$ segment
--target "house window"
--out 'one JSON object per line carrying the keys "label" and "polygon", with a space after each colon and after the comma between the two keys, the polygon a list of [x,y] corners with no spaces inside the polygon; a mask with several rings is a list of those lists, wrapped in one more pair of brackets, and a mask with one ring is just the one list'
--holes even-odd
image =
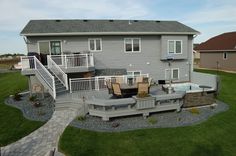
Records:
{"label": "house window", "polygon": [[125,38],[124,41],[125,46],[124,49],[125,47],[125,52],[140,52],[141,50],[141,39],[139,38]]}
{"label": "house window", "polygon": [[[171,68],[171,79],[174,80],[178,80],[179,78],[179,68],[173,68],[172,70]],[[166,69],[165,72],[165,79],[168,80],[170,79],[170,70],[168,69]]]}
{"label": "house window", "polygon": [[61,55],[61,42],[59,41],[50,41],[51,53],[51,55]]}
{"label": "house window", "polygon": [[127,71],[127,75],[132,76],[140,76],[141,75],[141,71]]}
{"label": "house window", "polygon": [[100,38],[91,38],[93,39],[89,39],[89,50],[92,51],[102,51],[102,42]]}
{"label": "house window", "polygon": [[223,55],[223,59],[226,60],[228,56],[227,52],[224,52]]}
{"label": "house window", "polygon": [[181,54],[182,52],[182,41],[180,40],[168,40],[168,53],[171,54]]}

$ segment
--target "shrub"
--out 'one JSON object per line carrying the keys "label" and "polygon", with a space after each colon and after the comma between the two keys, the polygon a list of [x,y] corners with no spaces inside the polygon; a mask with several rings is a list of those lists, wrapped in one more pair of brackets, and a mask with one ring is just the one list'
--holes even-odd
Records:
{"label": "shrub", "polygon": [[33,103],[34,107],[40,107],[41,105],[42,104],[38,101],[37,101]]}
{"label": "shrub", "polygon": [[36,95],[33,95],[29,97],[29,101],[33,102],[36,101],[37,97]]}
{"label": "shrub", "polygon": [[191,108],[189,111],[190,113],[198,115],[199,113],[200,115],[200,112],[198,108]]}
{"label": "shrub", "polygon": [[113,123],[112,124],[113,129],[114,128],[119,127],[120,123],[116,122],[115,122]]}
{"label": "shrub", "polygon": [[178,121],[180,122],[181,121],[181,117],[178,117],[177,120]]}
{"label": "shrub", "polygon": [[23,95],[18,94],[20,93],[18,92],[14,94],[14,100],[16,101],[20,101],[22,96]]}
{"label": "shrub", "polygon": [[79,121],[84,121],[86,119],[85,116],[78,116],[77,119]]}
{"label": "shrub", "polygon": [[216,106],[215,105],[211,105],[210,107],[211,109],[215,109]]}
{"label": "shrub", "polygon": [[38,111],[38,116],[42,116],[46,114],[47,113],[41,110]]}
{"label": "shrub", "polygon": [[147,119],[149,123],[153,125],[157,123],[157,119],[153,117],[148,117],[148,119]]}

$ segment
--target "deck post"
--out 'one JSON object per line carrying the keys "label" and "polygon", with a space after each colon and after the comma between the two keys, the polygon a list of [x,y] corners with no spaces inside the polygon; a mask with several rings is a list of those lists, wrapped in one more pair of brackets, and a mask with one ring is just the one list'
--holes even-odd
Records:
{"label": "deck post", "polygon": [[69,85],[70,93],[72,93],[71,80],[71,78],[69,78]]}
{"label": "deck post", "polygon": [[86,63],[87,69],[89,67],[88,56],[88,54],[86,54]]}
{"label": "deck post", "polygon": [[64,56],[65,62],[64,60],[65,64],[65,69],[67,69],[67,59],[66,55],[64,55],[65,57]]}
{"label": "deck post", "polygon": [[34,69],[37,69],[36,64],[36,57],[34,55],[33,59],[34,57]]}

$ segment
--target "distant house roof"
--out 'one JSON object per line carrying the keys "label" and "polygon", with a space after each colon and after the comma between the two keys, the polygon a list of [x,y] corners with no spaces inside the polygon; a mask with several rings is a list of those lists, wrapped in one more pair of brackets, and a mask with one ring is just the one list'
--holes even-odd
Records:
{"label": "distant house roof", "polygon": [[103,34],[104,35],[134,34],[190,34],[194,35],[199,33],[199,32],[179,22],[175,21],[165,21],[143,20],[30,20],[23,30],[22,29],[21,35],[28,36],[33,36],[56,35],[94,35],[98,34],[99,35]]}
{"label": "distant house roof", "polygon": [[220,35],[216,36],[212,38],[211,38],[205,42],[202,43],[194,48],[194,50],[197,50],[201,52],[207,52],[211,51],[214,52],[218,51],[221,52],[226,50],[231,51],[236,51],[236,32],[227,32],[229,33],[224,33]]}

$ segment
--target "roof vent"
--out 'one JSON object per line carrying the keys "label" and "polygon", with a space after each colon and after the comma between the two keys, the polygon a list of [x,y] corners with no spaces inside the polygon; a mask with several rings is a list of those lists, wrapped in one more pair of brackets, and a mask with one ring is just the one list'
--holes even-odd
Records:
{"label": "roof vent", "polygon": [[114,22],[114,20],[109,20],[109,22]]}
{"label": "roof vent", "polygon": [[61,20],[54,20],[57,22],[61,22]]}
{"label": "roof vent", "polygon": [[134,22],[140,22],[138,20],[134,20]]}
{"label": "roof vent", "polygon": [[88,20],[83,20],[83,22],[88,22]]}

